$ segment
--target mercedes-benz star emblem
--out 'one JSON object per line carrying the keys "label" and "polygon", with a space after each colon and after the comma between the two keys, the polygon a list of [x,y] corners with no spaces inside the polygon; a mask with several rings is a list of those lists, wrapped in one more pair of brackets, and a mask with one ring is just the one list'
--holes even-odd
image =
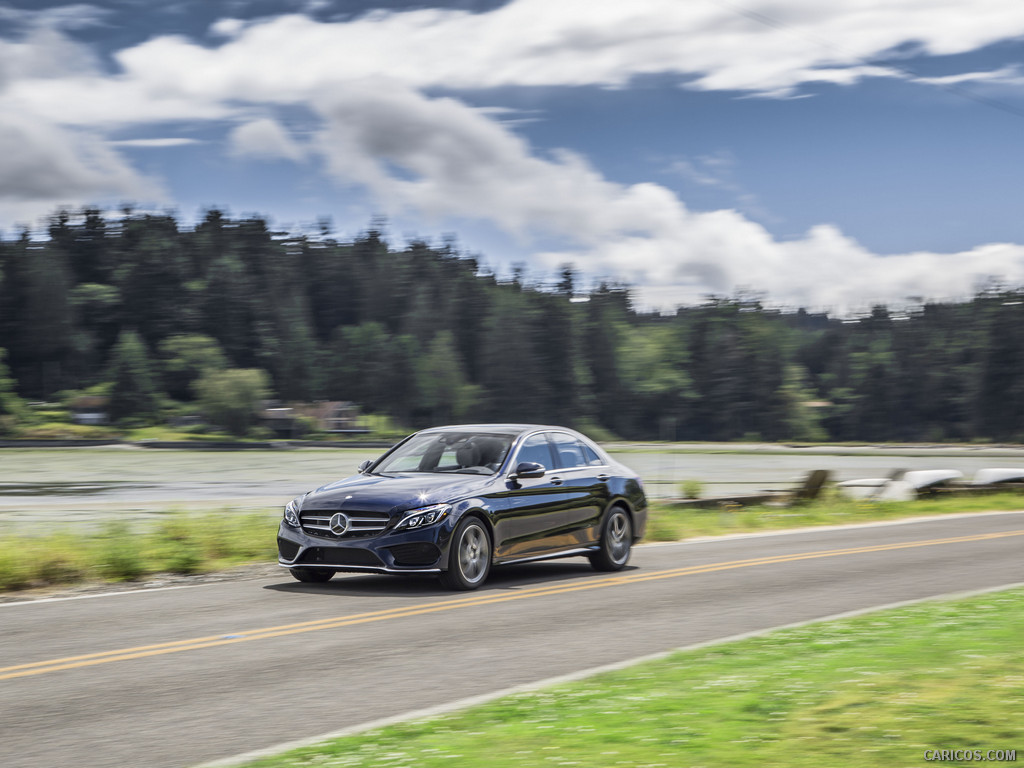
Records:
{"label": "mercedes-benz star emblem", "polygon": [[346,514],[339,512],[332,516],[329,523],[330,530],[335,534],[340,536],[348,530],[350,525],[350,520]]}

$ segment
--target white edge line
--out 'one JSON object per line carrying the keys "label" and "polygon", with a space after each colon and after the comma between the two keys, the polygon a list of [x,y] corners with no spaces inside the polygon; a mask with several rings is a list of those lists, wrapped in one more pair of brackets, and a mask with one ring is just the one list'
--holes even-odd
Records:
{"label": "white edge line", "polygon": [[[257,580],[266,577],[253,577],[242,579],[224,579],[195,584],[187,584],[162,587],[143,587],[137,589],[60,597],[42,598],[29,598],[22,600],[0,602],[0,608],[77,600],[107,597],[115,597],[127,595],[134,595],[165,591],[215,586],[243,580]],[[361,575],[354,573],[337,573],[334,578],[345,578]]]}
{"label": "white edge line", "polygon": [[[809,526],[798,528],[696,537],[671,542],[643,542],[638,547],[651,548],[709,543],[741,539],[802,534],[848,529],[880,527],[973,517],[1024,514],[1024,509],[1004,511],[972,512],[933,515],[891,520],[873,521],[822,526]],[[11,607],[76,600],[141,594],[164,591],[213,586],[229,582],[233,580],[222,580],[203,583],[147,588],[62,597],[42,598],[0,602],[0,609]],[[346,574],[338,573],[335,578],[355,577],[361,574]]]}
{"label": "white edge line", "polygon": [[308,747],[327,741],[406,722],[423,720],[488,703],[497,699],[579,680],[603,673],[621,670],[632,666],[662,659],[679,652],[688,652],[762,636],[779,631],[793,629],[815,624],[840,620],[878,612],[906,607],[921,603],[956,600],[1024,587],[1023,581],[975,590],[954,592],[874,606],[761,629],[679,647],[670,650],[642,656],[502,689],[494,692],[463,698],[450,702],[379,719],[312,737],[283,743],[273,746],[198,765],[193,768],[233,768],[258,759],[269,757],[296,749]]}
{"label": "white edge line", "polygon": [[209,582],[202,584],[191,584],[162,587],[154,587],[92,594],[45,598],[29,598],[24,600],[0,602],[0,608],[76,600],[118,596],[194,588],[204,586],[210,586],[214,584],[224,582]]}

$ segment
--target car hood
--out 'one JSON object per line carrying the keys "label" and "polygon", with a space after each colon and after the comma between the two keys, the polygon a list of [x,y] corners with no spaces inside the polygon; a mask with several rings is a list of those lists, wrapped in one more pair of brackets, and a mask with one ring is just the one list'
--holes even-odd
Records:
{"label": "car hood", "polygon": [[398,514],[415,508],[453,501],[473,495],[493,480],[493,476],[478,476],[424,473],[397,473],[390,475],[357,475],[323,486],[308,494],[302,502],[302,511],[325,510],[352,510],[382,512]]}

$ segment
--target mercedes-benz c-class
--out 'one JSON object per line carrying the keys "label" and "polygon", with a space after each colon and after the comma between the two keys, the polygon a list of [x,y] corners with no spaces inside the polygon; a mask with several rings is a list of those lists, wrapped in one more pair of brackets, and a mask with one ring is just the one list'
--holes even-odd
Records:
{"label": "mercedes-benz c-class", "polygon": [[436,574],[447,588],[469,590],[481,586],[494,565],[579,555],[587,557],[596,570],[615,571],[627,565],[633,544],[645,534],[648,505],[639,475],[613,459],[589,438],[564,427],[508,424],[435,427],[408,436],[375,461],[363,462],[357,475],[323,486],[288,502],[278,533],[279,563],[301,582],[326,582],[338,571]]}

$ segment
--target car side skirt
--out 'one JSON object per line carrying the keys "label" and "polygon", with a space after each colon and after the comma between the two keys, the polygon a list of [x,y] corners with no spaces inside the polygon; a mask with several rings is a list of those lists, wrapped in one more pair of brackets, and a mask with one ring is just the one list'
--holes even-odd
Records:
{"label": "car side skirt", "polygon": [[596,544],[591,546],[532,556],[511,558],[512,559],[494,559],[494,565],[503,565],[538,561],[585,555],[595,552],[599,549],[599,545]]}

